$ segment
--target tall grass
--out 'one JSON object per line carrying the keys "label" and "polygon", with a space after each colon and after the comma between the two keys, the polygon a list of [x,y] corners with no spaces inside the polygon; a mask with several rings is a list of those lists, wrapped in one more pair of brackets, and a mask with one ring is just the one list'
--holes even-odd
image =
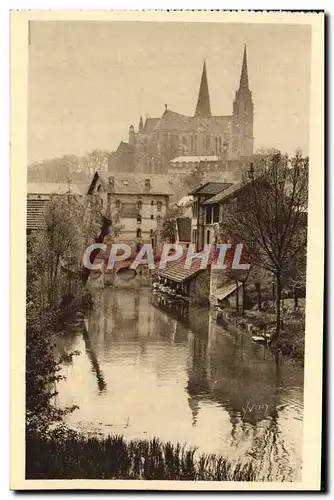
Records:
{"label": "tall grass", "polygon": [[251,463],[233,463],[223,457],[212,454],[208,455],[202,454],[195,458],[195,449],[188,449],[180,444],[162,443],[158,439],[125,441],[122,436],[110,436],[103,439],[77,436],[64,439],[56,440],[28,436],[26,442],[26,479],[135,479],[158,480],[182,480],[253,481],[257,479],[257,471]]}

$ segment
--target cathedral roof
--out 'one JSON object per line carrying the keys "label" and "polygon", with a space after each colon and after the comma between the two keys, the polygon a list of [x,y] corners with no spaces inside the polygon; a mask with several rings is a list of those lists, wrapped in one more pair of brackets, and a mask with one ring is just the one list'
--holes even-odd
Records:
{"label": "cathedral roof", "polygon": [[152,132],[156,126],[160,119],[161,118],[146,118],[145,123],[143,129],[143,133],[148,134]]}
{"label": "cathedral roof", "polygon": [[171,130],[184,131],[196,131],[196,118],[187,116],[167,109],[165,111],[155,127],[155,130],[167,130],[173,131]]}
{"label": "cathedral roof", "polygon": [[219,134],[224,133],[228,133],[230,126],[232,123],[232,115],[224,116],[212,116],[203,118],[199,116],[190,117],[170,110],[166,110],[158,121],[154,129],[163,131],[196,132],[198,128],[202,128],[206,133],[215,133]]}

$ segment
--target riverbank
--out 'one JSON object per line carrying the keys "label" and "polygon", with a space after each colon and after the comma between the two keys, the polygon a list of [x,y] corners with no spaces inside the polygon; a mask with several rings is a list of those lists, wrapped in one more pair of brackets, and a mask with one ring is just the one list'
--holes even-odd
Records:
{"label": "riverbank", "polygon": [[133,479],[156,480],[171,480],[240,481],[257,481],[260,473],[251,462],[236,464],[226,458],[213,454],[208,455],[204,454],[195,457],[195,449],[186,448],[179,444],[163,443],[157,439],[125,441],[122,436],[111,436],[101,439],[77,435],[72,437],[53,439],[47,439],[39,437],[27,437],[26,444],[26,479]]}
{"label": "riverbank", "polygon": [[[303,311],[297,311],[283,318],[280,337],[274,348],[270,348],[275,352],[280,352],[284,358],[290,361],[296,362],[301,365],[304,365],[305,334],[305,321]],[[253,336],[263,338],[263,343],[267,344],[271,335],[275,329],[276,321],[275,313],[263,311],[245,311],[244,317],[235,310],[220,311],[222,316],[227,323],[233,323],[238,327],[243,329]]]}

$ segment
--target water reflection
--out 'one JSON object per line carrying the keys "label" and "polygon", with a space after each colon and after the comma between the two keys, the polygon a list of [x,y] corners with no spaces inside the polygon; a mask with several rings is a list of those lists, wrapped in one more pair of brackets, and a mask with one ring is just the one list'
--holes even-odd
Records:
{"label": "water reflection", "polygon": [[295,478],[299,476],[301,465],[303,382],[303,372],[278,358],[274,359],[265,347],[253,343],[247,333],[228,330],[216,323],[212,312],[205,308],[199,309],[183,303],[174,304],[143,289],[125,290],[100,289],[95,292],[95,309],[86,319],[82,331],[70,331],[63,340],[67,351],[71,348],[81,351],[81,355],[74,358],[72,364],[64,368],[67,380],[59,386],[59,405],[78,404],[80,409],[69,416],[69,425],[90,431],[98,429],[102,433],[122,433],[127,438],[159,437],[164,440],[185,442],[198,447],[200,451],[221,453],[234,459],[246,457],[260,463],[264,479],[279,478]]}

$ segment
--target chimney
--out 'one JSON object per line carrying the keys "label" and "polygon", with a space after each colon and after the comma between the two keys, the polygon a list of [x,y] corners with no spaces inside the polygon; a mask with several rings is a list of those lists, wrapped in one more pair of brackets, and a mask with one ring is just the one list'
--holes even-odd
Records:
{"label": "chimney", "polygon": [[151,187],[150,179],[148,178],[146,178],[145,181],[145,191],[149,191]]}

